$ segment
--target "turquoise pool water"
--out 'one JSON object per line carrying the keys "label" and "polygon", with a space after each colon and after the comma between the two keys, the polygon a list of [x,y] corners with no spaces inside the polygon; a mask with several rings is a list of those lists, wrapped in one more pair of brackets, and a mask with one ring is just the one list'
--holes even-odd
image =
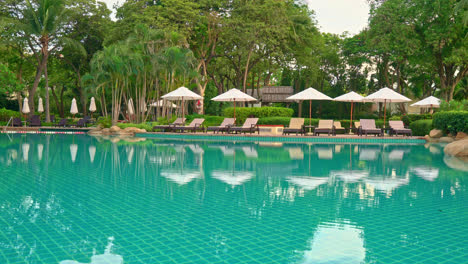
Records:
{"label": "turquoise pool water", "polygon": [[151,140],[138,142],[98,139],[84,135],[39,135],[1,134],[0,139],[0,263],[57,263],[66,264],[89,263],[462,263],[468,261],[468,175],[466,163],[444,156],[441,146],[376,144],[308,144]]}

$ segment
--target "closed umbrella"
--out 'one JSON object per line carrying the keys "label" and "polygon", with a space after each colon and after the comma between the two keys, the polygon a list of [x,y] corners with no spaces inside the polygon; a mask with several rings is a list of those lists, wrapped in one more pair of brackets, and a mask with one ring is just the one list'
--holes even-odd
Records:
{"label": "closed umbrella", "polygon": [[234,104],[234,119],[236,116],[235,114],[236,102],[242,102],[257,101],[257,99],[247,94],[246,94],[239,90],[235,88],[233,88],[228,91],[213,98],[212,99],[213,101],[228,102],[233,102]]}
{"label": "closed umbrella", "polygon": [[43,103],[42,98],[39,98],[38,105],[38,111],[39,113],[43,113],[44,111]]}
{"label": "closed umbrella", "polygon": [[356,102],[363,102],[361,101],[365,98],[364,97],[358,94],[353,91],[350,92],[335,98],[334,101],[349,102],[351,102],[351,106],[350,125],[350,134],[352,129],[353,115],[353,104]]}
{"label": "closed umbrella", "polygon": [[426,98],[411,105],[412,106],[417,106],[423,108],[431,108],[431,112],[432,112],[432,108],[439,108],[440,106],[441,101],[440,99],[433,96],[430,96]]}
{"label": "closed umbrella", "polygon": [[184,101],[191,100],[198,100],[203,99],[203,97],[195,93],[187,88],[182,86],[171,92],[165,95],[161,96],[161,98],[172,101],[182,101],[182,116],[184,116],[184,112],[185,108],[183,107],[184,105]]}
{"label": "closed umbrella", "polygon": [[73,116],[78,113],[78,110],[76,100],[74,97],[72,100],[70,111],[70,112]]}
{"label": "closed umbrella", "polygon": [[285,99],[295,101],[300,101],[309,100],[310,105],[309,106],[309,125],[311,124],[312,100],[333,100],[333,99],[311,87],[291,96]]}
{"label": "closed umbrella", "polygon": [[400,94],[389,88],[382,88],[376,92],[364,98],[363,102],[383,102],[384,104],[384,126],[385,128],[386,118],[386,102],[393,103],[408,102],[412,100]]}
{"label": "closed umbrella", "polygon": [[127,108],[128,106],[127,112],[128,110],[128,115],[134,115],[134,111],[133,100],[130,98],[128,102]]}
{"label": "closed umbrella", "polygon": [[95,102],[95,98],[93,97],[92,97],[90,102],[89,111],[93,113],[97,110]]}
{"label": "closed umbrella", "polygon": [[28,100],[25,96],[23,103],[22,113],[27,114],[31,113],[30,112],[29,103],[28,105]]}

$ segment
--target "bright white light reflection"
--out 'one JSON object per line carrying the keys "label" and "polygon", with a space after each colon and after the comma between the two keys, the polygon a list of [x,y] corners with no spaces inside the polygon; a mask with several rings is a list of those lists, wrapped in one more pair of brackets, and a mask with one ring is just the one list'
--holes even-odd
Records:
{"label": "bright white light reflection", "polygon": [[349,224],[329,224],[319,226],[310,242],[310,250],[304,251],[303,257],[298,263],[362,263],[365,259],[365,251],[363,237],[363,231],[357,227]]}
{"label": "bright white light reflection", "polygon": [[[92,258],[91,256],[91,262],[88,264],[123,264],[124,262],[122,255],[112,254],[111,251],[113,244],[114,237],[109,237],[108,239],[108,243],[103,254],[96,255],[94,251]],[[58,263],[61,264],[85,264],[87,263],[83,263],[73,260],[65,260]]]}

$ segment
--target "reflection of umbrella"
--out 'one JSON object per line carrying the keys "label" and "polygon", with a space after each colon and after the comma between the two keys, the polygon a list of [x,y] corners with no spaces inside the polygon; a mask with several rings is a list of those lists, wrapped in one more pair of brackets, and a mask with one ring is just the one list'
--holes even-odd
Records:
{"label": "reflection of umbrella", "polygon": [[258,158],[258,152],[252,147],[242,147],[242,149],[244,153],[247,156],[245,157],[254,158]]}
{"label": "reflection of umbrella", "polygon": [[236,118],[236,114],[235,110],[236,106],[236,102],[242,102],[257,101],[257,99],[247,94],[246,94],[239,90],[235,88],[233,88],[228,91],[213,98],[212,99],[213,101],[228,102],[233,102],[234,106],[234,116],[232,117]]}
{"label": "reflection of umbrella", "polygon": [[226,171],[216,170],[211,173],[212,177],[222,181],[228,184],[233,186],[240,185],[254,177],[254,173],[253,172],[245,171]]}
{"label": "reflection of umbrella", "polygon": [[339,171],[332,171],[330,172],[330,176],[338,177],[345,182],[356,182],[363,178],[365,178],[369,176],[369,172],[368,171],[356,170],[341,170]]}
{"label": "reflection of umbrella", "polygon": [[287,100],[300,101],[309,100],[309,125],[311,125],[312,101],[313,100],[333,100],[333,99],[311,87],[307,89],[298,93],[287,98],[286,97]]}
{"label": "reflection of umbrella", "polygon": [[126,150],[127,156],[127,160],[129,164],[131,164],[133,159],[134,151],[134,147],[132,146],[127,146]]}
{"label": "reflection of umbrella", "polygon": [[288,182],[290,182],[306,190],[312,190],[319,186],[320,185],[327,183],[328,179],[328,177],[308,177],[306,176],[298,177],[291,176],[287,178]]}
{"label": "reflection of umbrella", "polygon": [[75,162],[78,148],[78,145],[76,144],[71,144],[70,146],[70,150],[71,158],[72,162]]}
{"label": "reflection of umbrella", "polygon": [[179,170],[173,170],[161,171],[160,175],[180,185],[183,185],[188,183],[197,178],[201,178],[201,172],[197,170],[186,170],[183,169]]}
{"label": "reflection of umbrella", "polygon": [[90,160],[92,164],[94,161],[96,151],[96,147],[94,146],[89,146],[88,151],[89,149]]}
{"label": "reflection of umbrella", "polygon": [[[107,246],[106,246],[103,254],[97,254],[94,252],[92,257],[91,258],[91,262],[88,264],[102,264],[106,263],[119,264],[123,264],[124,262],[123,257],[120,255],[115,254],[111,253],[114,237],[109,237],[108,239],[109,241]],[[59,264],[80,264],[82,263],[74,260],[63,260],[65,261],[60,261]]]}
{"label": "reflection of umbrella", "polygon": [[23,157],[24,161],[28,161],[29,152],[30,146],[31,145],[27,143],[23,143],[25,144],[22,144],[22,149]]}
{"label": "reflection of umbrella", "polygon": [[38,110],[36,110],[40,113],[44,112],[44,110],[42,98],[39,98],[38,105]]}
{"label": "reflection of umbrella", "polygon": [[392,150],[388,155],[388,158],[391,160],[403,160],[403,158],[405,151],[400,149],[396,149]]}
{"label": "reflection of umbrella", "polygon": [[38,144],[38,160],[42,160],[43,148],[43,144]]}
{"label": "reflection of umbrella", "polygon": [[429,181],[433,181],[437,178],[439,174],[439,170],[438,168],[426,167],[417,167],[412,169],[412,172],[425,180]]}
{"label": "reflection of umbrella", "polygon": [[72,100],[70,111],[70,113],[74,115],[78,113],[78,110],[76,100],[74,97]]}
{"label": "reflection of umbrella", "polygon": [[89,111],[93,113],[97,110],[95,102],[95,98],[93,97],[92,97],[90,102]]}
{"label": "reflection of umbrella", "polygon": [[363,102],[383,102],[384,104],[384,126],[385,128],[386,116],[386,103],[389,102],[389,103],[408,102],[412,100],[400,94],[389,88],[382,88],[376,92],[364,98]]}
{"label": "reflection of umbrella", "polygon": [[370,185],[374,187],[376,190],[387,193],[390,193],[395,189],[403,185],[408,184],[408,179],[388,178],[390,179],[381,178],[379,179],[366,179],[365,182]]}
{"label": "reflection of umbrella", "polygon": [[198,100],[203,99],[203,97],[195,93],[187,88],[182,86],[175,90],[165,95],[164,95],[160,97],[167,100],[176,101],[182,101],[182,116],[184,116],[184,109],[185,111],[184,105],[184,101],[189,100]]}
{"label": "reflection of umbrella", "polygon": [[30,109],[29,107],[28,100],[25,96],[23,103],[22,113],[26,114],[30,113]]}
{"label": "reflection of umbrella", "polygon": [[335,98],[334,101],[349,102],[351,102],[351,107],[350,130],[350,134],[351,132],[353,120],[353,106],[354,102],[363,102],[361,101],[365,98],[364,97],[352,91],[348,93]]}
{"label": "reflection of umbrella", "polygon": [[376,159],[378,154],[380,151],[380,149],[376,148],[362,148],[360,151],[359,160],[364,160],[368,161],[370,160],[374,160]]}

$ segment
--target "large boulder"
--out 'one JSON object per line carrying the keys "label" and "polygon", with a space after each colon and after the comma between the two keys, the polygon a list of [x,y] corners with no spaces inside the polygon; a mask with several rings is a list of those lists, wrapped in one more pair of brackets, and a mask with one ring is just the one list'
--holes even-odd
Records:
{"label": "large boulder", "polygon": [[463,132],[458,132],[455,138],[455,140],[460,140],[464,139],[468,137],[468,134],[467,134]]}
{"label": "large boulder", "polygon": [[439,142],[439,138],[433,138],[428,135],[427,135],[424,137],[427,142],[432,143],[437,143]]}
{"label": "large boulder", "polygon": [[105,128],[101,130],[102,135],[103,134],[107,134],[107,135],[112,133],[109,128]]}
{"label": "large boulder", "polygon": [[98,134],[102,134],[102,129],[99,127],[95,127],[91,129],[88,131],[88,134],[94,135]]}
{"label": "large boulder", "polygon": [[458,157],[468,157],[468,139],[462,139],[464,140],[455,141],[445,146],[444,151],[445,154]]}
{"label": "large boulder", "polygon": [[442,130],[434,129],[430,131],[429,136],[432,138],[439,138],[443,136],[443,134]]}
{"label": "large boulder", "polygon": [[112,126],[111,128],[110,126],[110,132],[115,133],[121,130],[120,127],[116,126]]}
{"label": "large boulder", "polygon": [[442,137],[438,139],[440,140],[439,141],[442,143],[451,143],[455,140],[451,137]]}

